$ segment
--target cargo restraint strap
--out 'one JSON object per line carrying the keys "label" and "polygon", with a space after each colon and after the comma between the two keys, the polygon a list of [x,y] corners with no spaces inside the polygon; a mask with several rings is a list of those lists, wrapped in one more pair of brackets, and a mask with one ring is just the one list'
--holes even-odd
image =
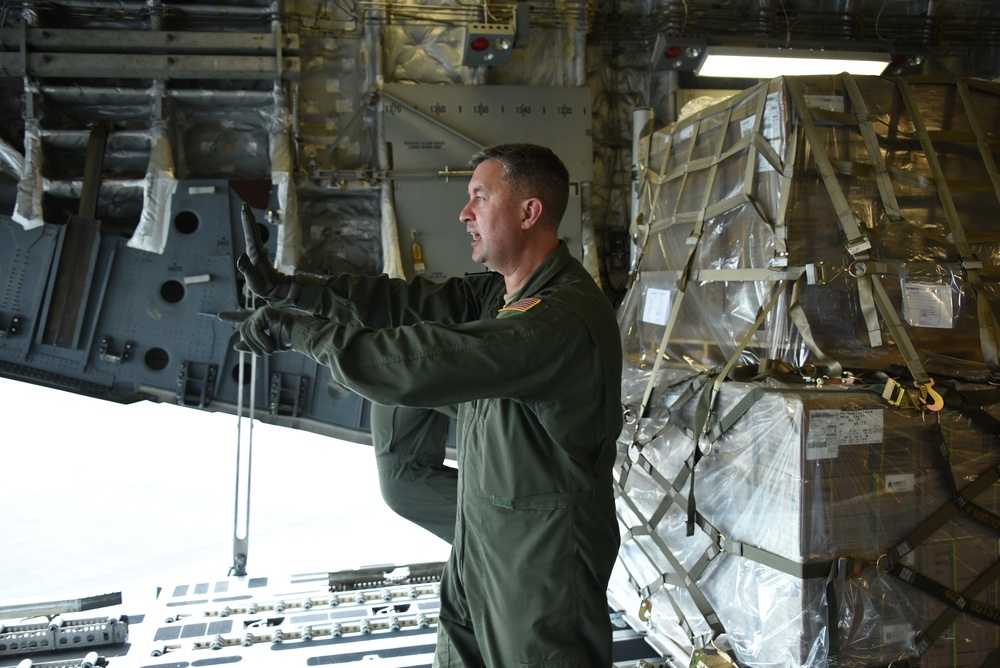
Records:
{"label": "cargo restraint strap", "polygon": [[[714,633],[719,634],[725,632],[716,613],[697,585],[698,579],[712,560],[722,552],[750,559],[800,578],[830,578],[842,572],[842,560],[816,564],[802,564],[744,542],[726,537],[696,510],[694,491],[695,471],[702,457],[711,451],[711,447],[763,394],[761,387],[747,394],[734,409],[720,418],[715,429],[710,426],[718,393],[724,381],[735,366],[743,351],[788,287],[788,281],[783,281],[772,286],[770,298],[728,362],[718,373],[707,377],[700,384],[700,390],[688,392],[691,400],[697,401],[696,424],[686,432],[693,440],[692,453],[672,483],[656,470],[637,443],[637,430],[617,484],[618,496],[637,518],[643,515],[624,491],[624,486],[633,466],[637,466],[656,481],[667,494],[647,521],[628,530],[622,540],[623,544],[638,535],[649,537],[674,569],[674,573],[663,573],[654,583],[639,583],[633,574],[629,573],[630,579],[644,598],[640,619],[649,612],[649,598],[665,584],[683,586]],[[674,503],[688,514],[688,536],[693,535],[695,524],[710,538],[710,544],[688,572],[656,533],[656,527]],[[673,597],[664,591],[682,626],[694,642],[693,630]],[[651,563],[656,563],[640,541],[635,543]],[[700,444],[707,440],[710,446],[703,451]],[[686,484],[688,488],[686,498],[682,490]]]}
{"label": "cargo restraint strap", "polygon": [[836,173],[824,148],[804,95],[803,84],[795,79],[789,78],[785,80],[791,97],[798,111],[798,116],[811,147],[816,165],[824,184],[843,232],[848,252],[854,256],[871,249],[871,244],[866,234],[862,232],[859,222],[855,216],[839,184]]}
{"label": "cargo restraint strap", "polygon": [[[789,309],[790,317],[805,344],[821,363],[829,367],[831,375],[841,375],[841,364],[826,355],[817,345],[801,303],[803,280],[808,267],[787,267],[786,235],[784,213],[788,205],[791,177],[785,174],[785,167],[793,161],[797,149],[795,140],[789,141],[784,162],[760,132],[768,98],[766,85],[747,91],[746,96],[756,96],[756,106],[751,132],[742,137],[723,154],[720,145],[714,156],[688,161],[669,172],[665,161],[662,169],[668,173],[645,178],[643,182],[653,181],[658,186],[673,179],[686,178],[689,173],[701,169],[712,169],[731,156],[745,149],[748,153],[742,192],[710,205],[707,195],[714,178],[714,171],[705,190],[706,196],[700,208],[694,211],[655,216],[654,203],[658,195],[654,194],[650,202],[651,217],[641,228],[645,235],[642,252],[651,234],[666,229],[675,224],[693,224],[694,228],[687,241],[689,252],[683,269],[674,273],[677,290],[640,409],[638,415],[645,416],[648,412],[648,403],[689,281],[736,281],[751,282],[797,280]],[[692,266],[695,252],[706,220],[712,219],[744,203],[750,204],[759,217],[774,230],[774,259],[767,268],[718,269],[696,269]],[[753,197],[753,174],[758,163],[758,157],[763,158],[774,168],[780,180],[780,207],[776,220],[769,220]],[[633,237],[640,228],[635,226]],[[667,141],[674,141],[672,133]],[[695,136],[690,141],[694,146]],[[731,114],[733,106],[726,113]]]}
{"label": "cargo restraint strap", "polygon": [[711,444],[704,452],[701,447],[701,441],[709,431],[717,397],[723,383],[740,358],[743,351],[763,324],[785,291],[788,282],[777,282],[771,289],[771,296],[766,305],[760,309],[755,320],[720,373],[702,390],[696,412],[696,435],[690,460],[691,476],[689,489],[688,508],[687,535],[692,536],[695,522],[694,472],[702,457],[711,451]]}
{"label": "cargo restraint strap", "polygon": [[[678,290],[668,316],[637,417],[640,421],[648,417],[649,404],[689,280],[776,280],[770,301],[760,312],[756,321],[725,368],[713,381],[711,392],[705,385],[714,379],[706,378],[696,394],[707,397],[710,406],[718,391],[718,386],[739,359],[740,355],[778,300],[790,277],[777,270],[718,270],[719,277],[711,276],[712,270],[694,270],[692,266],[705,221],[744,202],[749,202],[761,216],[760,207],[753,201],[749,182],[741,194],[710,206],[709,202],[718,164],[738,151],[748,150],[747,174],[752,174],[756,164],[758,150],[780,172],[780,159],[769,144],[758,136],[766,101],[766,87],[761,87],[752,133],[742,139],[724,155],[721,150],[724,133],[720,133],[720,142],[712,158],[704,159],[696,166],[689,159],[682,171],[656,179],[657,191],[660,185],[671,178],[686,178],[690,170],[704,168],[711,170],[701,206],[696,212],[678,215],[676,211],[661,221],[655,217],[655,196],[650,199],[651,216],[642,227],[634,226],[634,238],[641,228],[645,233],[640,255],[652,233],[679,223],[693,223],[694,227],[687,240],[688,252],[684,267],[677,277]],[[639,619],[645,621],[649,611],[649,597],[667,583],[684,586],[716,636],[724,632],[717,615],[695,583],[703,570],[721,550],[719,543],[736,550],[737,543],[725,540],[695,511],[693,493],[694,470],[702,454],[698,442],[701,436],[696,434],[692,456],[673,485],[661,477],[642,453],[638,439],[640,430],[636,428],[630,448],[630,457],[649,474],[659,479],[671,495],[657,509],[650,521],[629,530],[623,540],[627,541],[638,535],[648,536],[668,559],[677,574],[665,573],[654,583],[639,583],[634,575],[629,573],[630,579],[644,597]],[[654,529],[673,501],[685,506],[691,522],[697,521],[712,537],[711,545],[690,572],[686,572]],[[624,492],[624,485],[633,464],[627,457],[618,484],[619,496],[638,518],[643,516]],[[684,629],[694,641],[695,636],[680,607],[668,592],[664,591]],[[783,229],[775,229],[777,256],[785,257]],[[702,412],[703,422],[696,431],[708,426],[711,408]],[[679,490],[690,479],[690,496],[687,500]],[[795,563],[772,554],[787,568],[799,568]],[[637,545],[651,562],[656,563],[637,540]],[[738,549],[751,553],[757,548],[740,545]],[[790,178],[782,180],[785,188],[789,188]],[[733,110],[727,109],[727,124]],[[667,171],[668,163],[665,159],[662,170]],[[790,278],[802,276],[801,269]],[[691,148],[695,146],[695,137],[691,138]]]}
{"label": "cargo restraint strap", "polygon": [[[877,566],[880,570],[918,588],[959,612],[1000,625],[1000,609],[971,599],[1000,576],[1000,562],[996,563],[973,584],[963,592],[958,592],[912,570],[900,563],[899,559],[912,551],[952,517],[962,510],[978,521],[984,520],[968,506],[959,506],[963,499],[973,498],[1000,479],[1000,471],[993,467],[963,489],[953,504],[949,504],[941,508],[878,561]],[[921,637],[928,639],[923,645],[924,652],[936,636],[931,638],[931,629],[938,634],[951,622],[938,629],[940,619]],[[987,513],[992,519],[997,517],[991,513]]]}
{"label": "cargo restraint strap", "polygon": [[[688,251],[684,268],[679,280],[677,293],[674,299],[655,358],[649,380],[645,389],[639,412],[640,417],[645,414],[663,360],[666,356],[666,348],[680,309],[687,286],[687,277],[692,265],[707,217],[706,213],[719,161],[714,159],[709,165],[710,175],[703,194],[702,206],[698,209],[694,227],[687,241]],[[688,155],[688,161],[684,163],[684,168],[681,178],[687,179],[690,156],[696,144],[697,134],[691,137]],[[658,229],[654,222],[655,218],[652,214],[648,223],[650,234]],[[718,155],[721,151],[722,142],[725,138],[724,133],[719,133],[718,148],[714,153]],[[651,200],[650,212],[655,212],[655,200]],[[668,168],[669,160],[665,157],[663,165],[664,170]],[[727,121],[732,112],[731,107],[727,112]],[[659,179],[658,188],[664,179]],[[675,216],[671,216],[671,220],[676,220]]]}
{"label": "cargo restraint strap", "polygon": [[[871,248],[871,243],[862,230],[841,188],[834,169],[815,125],[800,82],[793,79],[786,79],[789,93],[795,104],[805,135],[811,146],[815,163],[820,174],[837,217],[844,237],[846,249],[855,258],[867,258],[867,253]],[[859,300],[869,337],[869,344],[874,348],[882,345],[881,331],[871,296],[871,279],[858,279],[857,284]]]}
{"label": "cargo restraint strap", "polygon": [[[842,559],[806,564],[794,561],[744,542],[726,537],[699,513],[695,512],[696,523],[709,538],[709,544],[690,569],[685,569],[655,529],[671,504],[676,503],[682,510],[690,507],[681,490],[690,476],[691,469],[685,466],[672,483],[664,478],[641,453],[633,466],[639,466],[668,492],[648,522],[629,529],[622,537],[623,544],[639,536],[647,536],[675,570],[670,573],[663,573],[651,583],[641,583],[629,570],[629,579],[643,597],[639,618],[645,622],[652,609],[650,598],[667,584],[685,589],[715,635],[724,634],[724,628],[710,603],[698,586],[698,582],[710,563],[722,553],[748,559],[801,579],[825,579],[829,585],[836,581],[845,579],[849,561]],[[670,592],[664,589],[663,593],[670,604],[680,625],[696,645],[697,638],[689,621]],[[627,495],[621,493],[620,498],[638,518],[641,513]],[[828,605],[831,634],[836,632],[836,612],[834,606]],[[635,542],[651,564],[657,563],[640,541]],[[830,659],[833,666],[836,652],[832,650]]]}
{"label": "cargo restraint strap", "polygon": [[[970,285],[976,298],[980,329],[980,340],[985,362],[996,376],[1000,373],[1000,338],[1000,327],[991,307],[980,276],[982,264],[972,251],[962,225],[940,162],[932,144],[924,119],[916,103],[910,83],[900,78],[899,87],[915,127],[917,137],[923,150],[934,179],[937,192],[944,210],[958,254]],[[968,87],[959,85],[959,92],[968,119],[973,128],[980,151],[991,177],[995,193],[1000,199],[1000,185],[995,164],[977,115],[968,94]]]}
{"label": "cargo restraint strap", "polygon": [[674,136],[669,134],[664,151],[664,159],[660,172],[654,180],[650,166],[653,134],[650,123],[644,126],[646,134],[635,139],[635,146],[640,152],[640,157],[636,161],[635,166],[639,179],[636,187],[638,192],[638,205],[635,212],[636,218],[631,222],[629,234],[636,249],[626,286],[627,293],[631,294],[633,286],[639,275],[639,269],[650,235],[650,222],[644,218],[643,213],[648,205],[650,213],[659,197],[661,187],[664,182],[662,170],[666,169]]}
{"label": "cargo restraint strap", "polygon": [[[711,545],[708,552],[688,571],[672,552],[667,544],[655,531],[655,523],[651,521],[636,527],[631,527],[622,538],[622,544],[638,536],[647,536],[674,570],[674,573],[662,573],[655,581],[644,583],[638,581],[635,575],[629,572],[629,578],[644,599],[638,615],[643,622],[648,621],[648,614],[652,609],[650,598],[668,583],[685,589],[695,604],[699,613],[707,623],[715,637],[726,632],[717,614],[705,595],[698,586],[697,582],[705,568],[718,553]],[[663,589],[664,594],[669,602],[681,626],[696,645],[696,634],[683,611],[668,590]],[[630,498],[622,494],[621,499],[636,516],[642,516]],[[642,542],[634,541],[652,565],[658,561],[647,551]],[[650,472],[655,470],[643,456],[638,464]],[[689,471],[685,467],[678,478],[679,487],[683,485]],[[674,486],[668,484],[666,489],[671,490],[680,497]],[[663,514],[658,512],[657,523]]]}
{"label": "cargo restraint strap", "polygon": [[[837,212],[847,243],[847,248],[856,261],[851,266],[852,276],[858,279],[859,295],[865,307],[865,318],[873,345],[882,345],[881,327],[878,321],[878,311],[886,320],[886,325],[898,345],[902,342],[901,351],[911,373],[917,382],[929,383],[930,379],[923,367],[883,287],[874,273],[894,273],[885,263],[870,258],[867,252],[871,246],[849,207],[834,173],[833,164],[823,150],[800,89],[791,92],[802,114],[807,137],[813,145],[819,169]],[[826,577],[829,583],[844,578],[858,560],[853,557],[846,557],[821,564],[809,564],[807,570],[797,562],[782,563],[784,558],[739,541],[723,537],[697,512],[692,499],[690,504],[685,500],[683,505],[700,527],[713,537],[712,544],[689,574],[683,572],[663,574],[658,582],[645,585],[644,592],[650,593],[666,583],[688,586],[698,578],[690,576],[702,573],[708,562],[723,551],[759,562],[800,577]],[[765,280],[764,273],[777,280],[795,279],[792,304],[797,304],[801,294],[803,269],[797,269],[794,278],[791,270],[776,272],[768,269],[746,270],[697,270],[691,268],[693,253],[699,237],[694,237],[684,272],[678,272],[678,284],[682,291],[675,300],[657,356],[643,401],[640,419],[649,417],[649,401],[673,323],[679,309],[679,302],[688,280]],[[859,104],[854,81],[847,76],[846,85],[851,93],[858,125],[872,159],[872,166],[887,215],[890,219],[899,216],[899,208],[891,187],[890,170],[886,166],[877,147],[877,139],[863,103]],[[655,533],[655,526],[662,518],[670,504],[684,499],[680,490],[693,474],[690,464],[672,485],[666,487],[668,494],[649,523],[631,529],[626,535],[626,540],[634,536],[650,536],[665,553],[669,552]],[[676,223],[693,223],[699,232],[706,219],[736,205],[735,201],[744,199],[734,197],[693,214],[678,214],[656,221],[650,219],[647,233],[668,227]],[[981,334],[984,338],[984,356],[990,360],[989,342],[996,340],[995,318],[984,295],[977,291],[977,302],[980,309]],[[732,424],[748,409],[749,404],[739,412],[735,409],[718,420],[714,427],[709,427],[711,410],[705,413],[705,419],[701,427],[693,430],[695,434],[707,430],[706,435],[712,442]],[[633,457],[634,464],[626,460],[623,470],[635,464],[655,478],[662,479],[642,453],[640,447]],[[982,271],[974,257],[971,263],[965,260],[970,256],[959,250],[963,269],[973,271],[970,280],[978,280]],[[1000,198],[1000,186],[991,157],[987,164],[994,188]],[[829,612],[831,619],[831,633],[835,634],[836,610],[828,587]],[[937,190],[948,189],[938,166]],[[629,505],[638,518],[642,516],[623,492],[621,498]],[[992,569],[978,580],[988,585],[992,580],[987,577]],[[968,248],[964,233],[959,230],[956,240],[961,239]],[[971,485],[962,492],[967,496],[976,489]],[[980,151],[984,150],[985,139],[979,135]],[[982,317],[984,305],[989,312],[986,321]],[[956,511],[951,511],[941,522],[946,522]],[[807,332],[803,337],[808,343],[812,338]],[[959,224],[956,217],[948,219],[955,225]],[[797,328],[803,333],[802,324],[796,320]],[[969,597],[973,595],[973,586],[967,590]],[[831,654],[831,661],[835,661],[835,647]],[[710,399],[707,404],[710,410],[714,402]],[[716,378],[724,379],[727,373],[722,373]],[[803,321],[806,327],[804,331],[808,332],[808,321]],[[926,133],[920,138],[926,142]],[[816,111],[817,115],[827,113]],[[902,178],[906,175],[892,175]],[[809,345],[816,352],[815,345]]]}
{"label": "cargo restraint strap", "polygon": [[[710,626],[715,630],[714,610],[698,587],[698,581],[714,559],[723,553],[747,559],[800,579],[825,579],[829,633],[831,637],[829,665],[837,665],[838,610],[835,585],[853,576],[859,568],[873,566],[902,579],[947,603],[951,607],[921,636],[922,652],[949,626],[957,614],[970,610],[985,620],[1000,624],[1000,611],[969,600],[994,581],[1000,573],[1000,564],[992,567],[961,593],[943,587],[913,571],[887,568],[888,559],[898,559],[911,551],[961,510],[992,529],[1000,531],[1000,518],[970,501],[1000,479],[1000,467],[991,468],[972,484],[960,491],[953,486],[955,503],[946,505],[881,560],[851,555],[806,564],[795,561],[722,533],[695,509],[693,515],[697,525],[709,539],[706,548],[686,571],[655,531],[672,505],[691,513],[692,501],[683,491],[694,475],[690,459],[671,482],[641,450],[626,459],[618,489],[620,498],[637,518],[643,515],[623,490],[629,472],[638,467],[665,491],[664,497],[646,521],[629,528],[623,537],[623,544],[639,536],[648,537],[670,562],[673,572],[663,573],[651,583],[640,583],[630,571],[630,579],[644,597],[644,615],[653,609],[649,597],[667,585],[685,588]],[[771,390],[756,386],[725,412],[721,413],[707,431],[698,426],[672,425],[693,440],[701,433],[711,444],[723,437],[761,397]],[[979,408],[980,403],[1000,400],[1000,389],[977,391],[970,400],[968,393],[942,389],[947,404],[973,419],[989,434],[1000,435],[1000,422]],[[711,388],[706,380],[683,390],[684,401],[702,401]],[[690,622],[679,611],[680,607],[668,591],[663,590],[681,625],[693,639]],[[939,426],[934,425],[939,438],[941,459],[946,463],[950,460]],[[855,389],[879,395],[880,386],[858,383]],[[635,543],[652,564],[657,562],[640,541]]]}
{"label": "cargo restraint strap", "polygon": [[[811,145],[814,159],[844,234],[846,249],[855,260],[848,272],[856,278],[860,305],[869,335],[869,345],[879,348],[883,343],[878,315],[882,316],[914,380],[926,395],[931,381],[895,310],[877,276],[867,273],[871,244],[851,209],[837,178],[837,174],[823,145],[813,119],[814,114],[830,117],[830,112],[813,112],[808,106],[801,81],[787,79],[789,92],[797,107],[804,132]],[[843,79],[856,112],[853,120],[845,114],[836,115],[841,122],[857,124],[865,143],[887,215],[901,217],[867,110],[856,84],[851,76],[844,74]],[[935,404],[929,404],[935,410],[940,408]],[[934,151],[929,145],[924,149]]]}
{"label": "cargo restraint strap", "polygon": [[[756,96],[753,130],[732,145],[726,152],[722,151],[725,133],[719,133],[719,139],[709,157],[694,159],[691,156],[696,144],[698,124],[694,125],[687,157],[676,169],[670,169],[669,160],[665,158],[659,175],[644,174],[642,183],[644,196],[650,181],[656,185],[656,193],[650,197],[650,216],[647,222],[633,224],[633,238],[642,230],[644,238],[638,253],[643,254],[651,235],[677,224],[693,224],[693,229],[686,241],[688,249],[683,269],[676,273],[677,293],[673,300],[638,413],[639,417],[646,416],[650,399],[690,280],[739,280],[743,281],[772,280],[779,281],[790,277],[784,271],[771,269],[728,270],[694,269],[693,264],[706,221],[745,203],[749,203],[759,215],[764,216],[752,197],[751,178],[757,162],[758,152],[779,173],[783,173],[784,166],[773,148],[759,133],[767,102],[767,85],[761,85],[741,95]],[[702,169],[710,170],[700,207],[691,212],[664,212],[658,216],[655,204],[658,199],[659,188],[665,183],[675,179],[687,179],[689,174]],[[747,150],[747,176],[741,193],[712,204],[711,198],[719,164],[743,150]],[[783,220],[767,221],[775,230],[776,257],[786,258]],[[730,106],[725,113],[724,125],[728,126],[734,107]],[[790,188],[790,178],[782,177],[782,188]],[[801,275],[802,270],[793,271],[795,277]],[[787,197],[782,197],[783,206],[787,206]],[[667,154],[673,141],[671,133]]]}
{"label": "cargo restraint strap", "polygon": [[[964,612],[995,624],[1000,624],[1000,609],[970,599],[1000,578],[1000,560],[961,593],[944,586],[900,564],[899,559],[913,550],[960,511],[994,531],[1000,531],[1000,517],[970,501],[1000,479],[1000,466],[992,467],[962,491],[958,490],[950,466],[950,454],[939,425],[936,421],[931,428],[939,444],[938,453],[954,500],[942,508],[892,550],[875,561],[851,555],[816,563],[802,564],[744,542],[723,535],[699,514],[695,513],[698,526],[712,539],[712,546],[725,553],[743,557],[801,579],[825,578],[830,649],[829,661],[831,666],[838,665],[838,614],[835,584],[844,581],[861,566],[871,565],[916,587],[951,607],[918,639],[917,648],[922,655],[960,612]],[[948,405],[959,410],[990,434],[1000,434],[1000,422],[982,410],[962,393],[945,391]],[[717,426],[709,431],[713,442],[723,436],[766,391],[755,387],[718,420]],[[986,400],[995,399],[1000,390],[982,392]],[[683,498],[675,487],[668,501]],[[663,513],[659,510],[650,521],[651,527]],[[662,477],[649,473],[662,485]],[[702,557],[710,560],[716,555],[707,553]],[[693,498],[688,500],[688,511],[692,510]]]}
{"label": "cargo restraint strap", "polygon": [[[697,584],[707,568],[721,553],[748,559],[800,579],[824,579],[829,586],[836,581],[843,581],[853,562],[846,558],[804,564],[725,535],[693,508],[693,498],[685,496],[683,489],[693,478],[694,471],[689,459],[672,481],[667,479],[640,450],[631,453],[622,466],[623,474],[618,485],[619,498],[635,517],[642,517],[642,513],[623,489],[629,473],[635,468],[640,469],[665,491],[664,497],[646,521],[629,528],[622,538],[623,545],[637,537],[647,537],[667,560],[674,571],[660,574],[653,582],[642,582],[625,566],[630,580],[644,598],[639,618],[646,622],[652,609],[651,596],[662,589],[680,624],[694,643],[698,641],[691,624],[666,585],[685,589],[701,615],[716,635],[724,631],[716,612]],[[674,504],[682,511],[692,513],[696,524],[708,538],[707,546],[687,570],[670,551],[670,546],[657,534],[656,527]],[[707,432],[712,442],[722,437],[766,391],[757,387],[745,396],[731,409],[719,418],[717,426]],[[634,542],[652,565],[658,562],[641,541]],[[702,402],[710,388],[704,384],[700,397],[689,396],[689,400]],[[836,609],[832,606],[828,609],[832,625],[836,625]],[[693,438],[701,429],[689,428],[684,431]]]}
{"label": "cargo restraint strap", "polygon": [[[916,638],[915,648],[920,655],[924,654],[938,637],[949,627],[961,612],[995,624],[1000,624],[1000,609],[983,603],[974,598],[1000,578],[1000,559],[996,562],[965,589],[959,592],[917,572],[902,564],[901,559],[914,550],[960,512],[995,532],[1000,530],[1000,517],[972,501],[1000,480],[1000,466],[992,466],[963,488],[958,488],[951,465],[950,449],[944,437],[939,423],[935,422],[930,428],[938,445],[936,452],[951,500],[910,533],[898,544],[877,560],[877,568],[917,588],[947,605],[948,609]],[[944,393],[946,404],[969,418],[987,433],[995,437],[1000,429],[1000,422],[980,409],[961,392],[952,390]],[[988,395],[993,396],[996,392],[990,391]]]}
{"label": "cargo restraint strap", "polygon": [[[862,137],[886,215],[892,221],[905,221],[892,187],[893,178],[938,194],[951,233],[949,238],[940,238],[941,242],[955,244],[958,260],[976,299],[981,348],[986,364],[995,375],[1000,373],[1000,326],[985,294],[982,280],[983,266],[972,250],[958,215],[947,180],[909,82],[902,79],[898,80],[899,91],[915,126],[915,138],[919,141],[931,172],[931,178],[886,167],[873,122],[854,77],[845,73],[841,77],[854,111],[853,117],[849,114],[809,109],[799,82],[789,80],[789,90],[799,110],[804,130],[812,146],[815,160],[845,235],[847,251],[857,260],[848,270],[858,281],[859,297],[872,348],[883,344],[876,314],[881,314],[915,380],[922,385],[927,382],[927,376],[899,320],[888,315],[893,308],[876,277],[865,270],[870,258],[867,251],[871,248],[836,179],[836,172],[852,173],[866,168],[858,165],[841,165],[837,171],[822,146],[813,121],[814,117],[857,126]],[[969,94],[969,84],[958,81],[957,89],[990,180],[994,196],[1000,199],[1000,177],[987,139]]]}
{"label": "cargo restraint strap", "polygon": [[[675,416],[669,407],[647,408],[645,419],[650,421],[663,420],[664,424],[650,434],[640,434],[638,416],[632,415],[632,419],[626,419],[626,425],[636,425],[628,449],[629,457],[626,457],[620,470],[620,477],[618,483],[618,492],[622,491],[631,466],[630,456],[637,458],[645,446],[659,438],[669,426],[681,423],[675,421]],[[710,381],[715,370],[709,373],[700,374],[691,378],[686,378],[682,381],[666,388],[665,392],[682,384],[686,385],[672,401],[672,405],[681,405],[699,394],[706,383]],[[685,430],[687,434],[693,438],[693,432]],[[644,438],[640,443],[640,436]]]}

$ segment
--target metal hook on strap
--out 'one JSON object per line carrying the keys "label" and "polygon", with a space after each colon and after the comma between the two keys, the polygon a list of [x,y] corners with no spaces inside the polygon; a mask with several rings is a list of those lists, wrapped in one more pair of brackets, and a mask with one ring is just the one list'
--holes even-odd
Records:
{"label": "metal hook on strap", "polygon": [[649,615],[652,609],[652,604],[649,599],[645,599],[641,602],[638,615],[640,620],[643,622],[649,622]]}
{"label": "metal hook on strap", "polygon": [[919,385],[915,380],[914,384],[919,387],[924,410],[935,411],[940,411],[944,406],[944,401],[942,396],[933,389],[934,381],[932,378],[926,383]]}

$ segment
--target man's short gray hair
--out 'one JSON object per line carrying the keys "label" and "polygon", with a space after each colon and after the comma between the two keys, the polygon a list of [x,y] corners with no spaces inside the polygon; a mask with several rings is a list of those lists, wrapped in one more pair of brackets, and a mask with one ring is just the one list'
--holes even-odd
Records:
{"label": "man's short gray hair", "polygon": [[470,161],[470,166],[474,169],[483,162],[494,159],[503,166],[502,177],[518,198],[536,197],[541,200],[543,207],[543,222],[556,231],[567,207],[569,192],[569,176],[567,168],[555,153],[547,147],[526,143],[505,143],[485,147],[474,155]]}

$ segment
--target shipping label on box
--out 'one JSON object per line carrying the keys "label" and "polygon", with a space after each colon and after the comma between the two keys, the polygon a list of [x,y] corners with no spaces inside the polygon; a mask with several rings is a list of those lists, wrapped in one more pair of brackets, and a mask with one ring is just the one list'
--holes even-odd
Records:
{"label": "shipping label on box", "polygon": [[867,410],[814,410],[809,415],[810,422],[806,440],[806,460],[833,459],[838,457],[840,445],[874,444],[883,442],[883,411],[879,409]]}

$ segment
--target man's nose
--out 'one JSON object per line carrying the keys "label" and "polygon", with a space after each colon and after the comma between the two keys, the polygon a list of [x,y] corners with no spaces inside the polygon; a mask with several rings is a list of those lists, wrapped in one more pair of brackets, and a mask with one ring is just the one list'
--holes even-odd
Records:
{"label": "man's nose", "polygon": [[469,203],[460,211],[459,218],[460,222],[465,223],[471,222],[472,218]]}

